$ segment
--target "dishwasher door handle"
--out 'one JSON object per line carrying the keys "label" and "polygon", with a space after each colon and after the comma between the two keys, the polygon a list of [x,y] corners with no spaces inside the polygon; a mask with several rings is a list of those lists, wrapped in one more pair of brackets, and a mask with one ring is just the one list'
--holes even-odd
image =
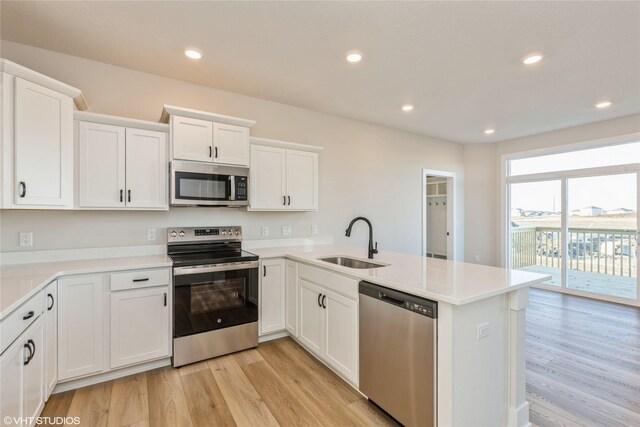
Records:
{"label": "dishwasher door handle", "polygon": [[405,302],[403,299],[396,298],[388,295],[386,293],[380,292],[379,291],[378,296],[381,300],[382,300],[398,305],[403,306]]}

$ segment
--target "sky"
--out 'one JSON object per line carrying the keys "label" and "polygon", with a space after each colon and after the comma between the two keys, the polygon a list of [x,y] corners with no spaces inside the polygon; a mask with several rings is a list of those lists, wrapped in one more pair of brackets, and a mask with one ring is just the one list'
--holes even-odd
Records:
{"label": "sky", "polygon": [[[512,175],[519,175],[564,170],[570,170],[627,163],[640,163],[640,142],[629,144],[612,146],[574,152],[528,158],[511,161],[511,169]],[[628,174],[612,175],[584,178],[577,178],[569,179],[568,184],[569,188],[568,195],[569,210],[577,209],[588,206],[596,206],[608,210],[623,207],[628,209],[637,210],[637,200],[638,194],[636,173]],[[512,200],[511,207],[527,210],[560,211],[561,204],[560,187],[560,180],[530,183],[512,184],[511,191]]]}

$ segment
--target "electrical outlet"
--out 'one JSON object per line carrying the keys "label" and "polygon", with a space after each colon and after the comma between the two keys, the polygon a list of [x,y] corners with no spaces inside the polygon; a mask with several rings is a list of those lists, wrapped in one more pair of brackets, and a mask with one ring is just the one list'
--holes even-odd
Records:
{"label": "electrical outlet", "polygon": [[31,232],[21,232],[20,235],[20,246],[23,247],[32,247],[33,245],[33,233]]}
{"label": "electrical outlet", "polygon": [[474,255],[474,263],[476,263],[476,264],[480,262],[480,256],[478,255]]}
{"label": "electrical outlet", "polygon": [[490,325],[487,321],[486,323],[478,324],[477,327],[477,338],[478,340],[485,337],[489,336],[490,332]]}
{"label": "electrical outlet", "polygon": [[290,236],[291,234],[291,226],[282,226],[282,236]]}
{"label": "electrical outlet", "polygon": [[269,235],[269,227],[267,226],[262,226],[261,229],[261,236],[264,237],[268,237]]}
{"label": "electrical outlet", "polygon": [[147,235],[148,241],[155,241],[156,239],[156,230],[155,228],[151,228],[147,230]]}
{"label": "electrical outlet", "polygon": [[318,226],[314,224],[314,225],[311,226],[311,234],[314,236],[318,235]]}

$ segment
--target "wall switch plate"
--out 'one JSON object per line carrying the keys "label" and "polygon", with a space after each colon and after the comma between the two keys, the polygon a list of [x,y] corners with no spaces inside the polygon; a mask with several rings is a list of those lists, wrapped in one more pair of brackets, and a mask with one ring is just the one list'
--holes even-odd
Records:
{"label": "wall switch plate", "polygon": [[478,324],[477,327],[477,338],[478,340],[486,337],[489,336],[490,332],[490,325],[487,321],[486,323]]}
{"label": "wall switch plate", "polygon": [[261,237],[268,237],[269,235],[269,227],[267,226],[262,226],[261,229]]}
{"label": "wall switch plate", "polygon": [[33,233],[31,232],[21,232],[20,235],[20,246],[23,247],[32,247],[33,245]]}
{"label": "wall switch plate", "polygon": [[147,230],[147,235],[148,241],[155,241],[156,239],[156,230],[155,228],[151,228]]}
{"label": "wall switch plate", "polygon": [[291,226],[282,226],[282,236],[290,236],[291,234]]}
{"label": "wall switch plate", "polygon": [[478,255],[474,255],[474,263],[476,263],[476,264],[480,262],[480,256]]}
{"label": "wall switch plate", "polygon": [[314,224],[314,225],[311,226],[311,234],[314,236],[318,235],[318,226]]}

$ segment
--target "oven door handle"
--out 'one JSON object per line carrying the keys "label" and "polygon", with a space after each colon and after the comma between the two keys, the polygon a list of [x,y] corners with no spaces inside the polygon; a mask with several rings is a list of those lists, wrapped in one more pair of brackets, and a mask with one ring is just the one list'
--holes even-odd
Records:
{"label": "oven door handle", "polygon": [[260,263],[257,261],[252,261],[248,262],[235,263],[220,265],[195,266],[174,268],[174,275],[184,275],[205,273],[216,272],[228,271],[233,270],[240,270],[258,268]]}

